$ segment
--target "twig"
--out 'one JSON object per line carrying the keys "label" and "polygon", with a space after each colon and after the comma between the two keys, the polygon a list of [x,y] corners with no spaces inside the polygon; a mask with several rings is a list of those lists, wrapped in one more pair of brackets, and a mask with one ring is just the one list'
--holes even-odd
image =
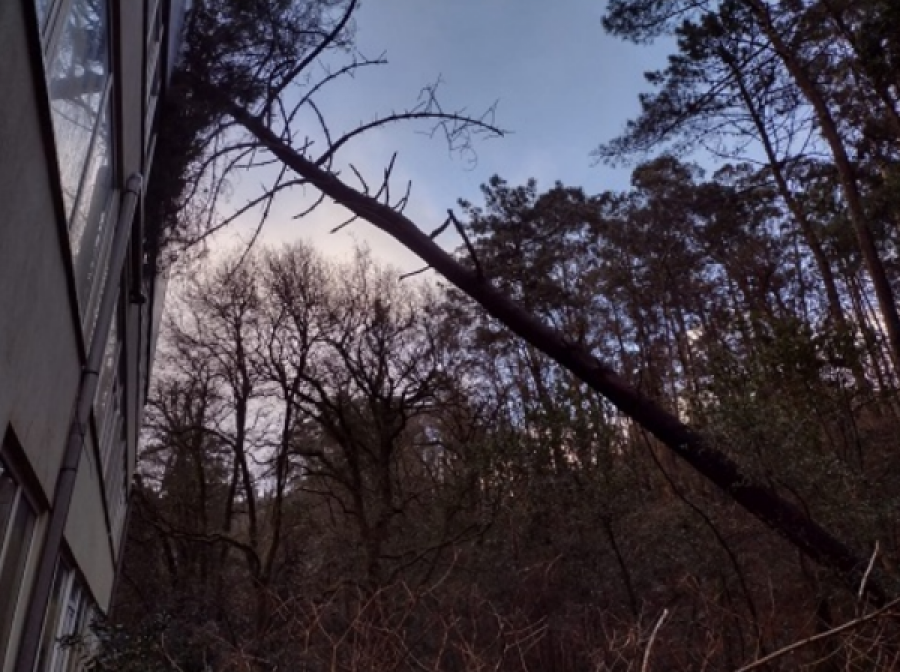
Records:
{"label": "twig", "polygon": [[338,232],[347,226],[359,219],[359,215],[354,215],[345,221],[330,230],[329,234],[334,234]]}
{"label": "twig", "polygon": [[357,169],[354,164],[350,163],[349,165],[352,170],[363,187],[364,192],[367,196],[370,192],[369,187],[367,183],[361,174]]}
{"label": "twig", "polygon": [[381,198],[384,194],[384,203],[390,206],[390,182],[393,172],[397,155],[396,150],[392,155],[387,167],[384,170],[382,185],[379,189],[378,193],[373,197],[377,200]]}
{"label": "twig", "polygon": [[[241,255],[237,263],[229,274],[227,281],[230,281],[231,277],[244,262],[251,252],[261,233],[264,226],[269,219],[276,192],[269,190],[263,211],[252,235]],[[283,169],[280,171],[275,183],[276,188],[281,185],[287,170]],[[296,183],[296,179],[289,182]]]}
{"label": "twig", "polygon": [[[506,132],[489,122],[478,118],[468,117],[460,113],[447,113],[436,111],[407,111],[379,117],[368,123],[362,123],[336,140],[328,139],[328,150],[313,162],[317,167],[327,166],[336,153],[348,142],[361,135],[378,128],[399,122],[408,121],[434,120],[436,124],[435,128],[442,128],[448,139],[452,141],[465,131],[474,131],[491,135],[503,136]],[[319,111],[315,110],[320,117],[320,123],[322,118]]]}
{"label": "twig", "polygon": [[668,609],[664,609],[656,623],[652,631],[645,650],[641,668],[641,672],[649,672],[650,666],[650,657],[653,644],[662,625],[669,613]]}
{"label": "twig", "polygon": [[395,211],[399,213],[403,213],[409,201],[413,181],[409,180],[404,194],[392,207]]}
{"label": "twig", "polygon": [[[355,70],[364,67],[374,65],[387,65],[386,54],[384,51],[377,59],[368,59],[362,56],[362,54],[357,54],[352,62],[336,71],[332,71],[326,70],[326,75],[320,81],[310,88],[296,104],[290,116],[286,120],[286,125],[292,123],[298,111],[317,93],[326,85],[332,81],[345,74],[349,74],[353,78]],[[356,60],[358,58],[363,60]]]}
{"label": "twig", "polygon": [[454,225],[463,240],[469,254],[474,264],[477,277],[483,281],[485,277],[481,265],[474,247],[469,238],[464,228],[455,215],[452,210],[448,210],[448,218]]}
{"label": "twig", "polygon": [[431,269],[430,265],[429,265],[417,270],[403,274],[399,278],[399,282],[409,278],[423,273]]}
{"label": "twig", "polygon": [[311,50],[309,54],[283,76],[282,80],[278,85],[271,88],[268,94],[266,104],[266,108],[284,91],[286,87],[333,44],[335,44],[347,25],[351,17],[358,7],[358,0],[351,0],[341,18],[333,28],[316,47]]}
{"label": "twig", "polygon": [[429,238],[435,239],[448,228],[452,221],[450,218],[447,218],[444,223],[443,223],[429,234]]}
{"label": "twig", "polygon": [[873,552],[868,564],[867,568],[862,578],[858,593],[857,599],[861,601],[865,593],[866,584],[873,569],[879,550],[879,541],[876,539]]}
{"label": "twig", "polygon": [[884,615],[900,603],[900,598],[896,598],[870,614],[854,619],[834,628],[795,642],[734,671],[737,672],[747,672],[765,665],[774,660],[803,647],[842,633],[876,619]]}
{"label": "twig", "polygon": [[299,213],[292,215],[292,219],[296,220],[305,217],[318,207],[325,199],[325,193],[320,192],[318,197],[315,200],[312,205],[307,208]]}

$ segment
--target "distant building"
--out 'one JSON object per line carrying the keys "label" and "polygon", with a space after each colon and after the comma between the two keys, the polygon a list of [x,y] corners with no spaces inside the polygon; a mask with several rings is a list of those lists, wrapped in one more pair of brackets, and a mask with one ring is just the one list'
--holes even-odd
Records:
{"label": "distant building", "polygon": [[73,671],[82,665],[77,650],[60,644],[60,638],[83,631],[92,613],[108,609],[120,555],[127,503],[162,294],[148,250],[156,248],[143,232],[154,229],[143,218],[147,179],[151,181],[157,111],[176,51],[184,0],[0,0],[0,345],[0,672]]}

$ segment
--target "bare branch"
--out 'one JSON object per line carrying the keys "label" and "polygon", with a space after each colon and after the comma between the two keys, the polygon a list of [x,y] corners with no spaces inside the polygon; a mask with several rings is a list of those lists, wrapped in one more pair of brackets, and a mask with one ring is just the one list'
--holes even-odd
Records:
{"label": "bare branch", "polygon": [[333,72],[329,72],[318,82],[308,90],[298,102],[295,107],[300,108],[311,100],[314,95],[325,87],[329,83],[346,74],[353,76],[356,70],[369,66],[386,65],[388,62],[385,57],[386,53],[383,53],[375,59],[369,59],[355,60],[343,67]]}
{"label": "bare branch", "polygon": [[404,195],[391,207],[399,213],[403,213],[408,203],[411,192],[412,184],[411,180],[407,182],[406,189]]}
{"label": "bare branch", "polygon": [[330,47],[334,45],[347,26],[358,5],[360,0],[350,0],[346,10],[336,25],[309,54],[286,73],[279,84],[270,88],[263,110],[268,109],[272,103],[285,89],[298,76]]}
{"label": "bare branch", "polygon": [[270,208],[275,196],[282,191],[298,186],[304,185],[308,181],[301,179],[282,181],[283,172],[274,185],[266,189],[265,193],[249,201],[243,206],[215,224],[207,226],[201,234],[191,239],[188,244],[197,244],[207,239],[232,224],[244,215],[264,203],[266,204],[263,217],[256,227],[253,239],[257,237],[269,214]]}
{"label": "bare branch", "polygon": [[463,240],[472,261],[475,267],[477,277],[483,280],[485,276],[476,251],[467,234],[465,229],[456,217],[452,210],[448,210],[448,219],[451,221]]}
{"label": "bare branch", "polygon": [[430,265],[423,268],[410,272],[401,275],[398,279],[400,281],[410,278],[423,273],[431,269]]}
{"label": "bare branch", "polygon": [[325,199],[325,194],[320,192],[313,203],[310,206],[299,213],[292,215],[292,219],[300,219],[308,215],[320,205]]}
{"label": "bare branch", "polygon": [[447,229],[453,221],[451,217],[448,217],[445,222],[431,232],[429,235],[430,238],[435,239]]}
{"label": "bare branch", "polygon": [[652,648],[658,633],[669,613],[669,609],[664,609],[657,621],[652,631],[646,647],[644,653],[642,661],[641,672],[649,672],[650,668],[650,660]]}
{"label": "bare branch", "polygon": [[862,600],[865,594],[865,590],[866,584],[873,569],[879,552],[879,543],[876,539],[874,549],[862,579],[857,596],[857,600]]}
{"label": "bare branch", "polygon": [[235,267],[240,267],[244,262],[251,251],[271,213],[271,208],[276,194],[280,191],[283,186],[294,186],[298,184],[302,184],[302,181],[292,180],[284,184],[282,182],[286,173],[286,166],[283,167],[278,176],[272,189],[267,190],[265,204],[263,212],[254,230],[250,240],[243,251]]}
{"label": "bare branch", "polygon": [[900,597],[887,603],[882,607],[864,616],[857,618],[831,629],[793,643],[756,660],[740,668],[735,672],[745,672],[762,667],[777,659],[804,647],[838,635],[877,619],[897,615],[890,611],[900,604]]}
{"label": "bare branch", "polygon": [[359,219],[359,215],[354,215],[349,218],[329,231],[330,234],[334,234],[338,232],[344,228],[348,226]]}
{"label": "bare branch", "polygon": [[[491,123],[478,119],[468,117],[461,113],[446,113],[439,111],[409,111],[378,118],[370,122],[360,125],[334,142],[329,142],[329,149],[315,161],[317,166],[325,165],[346,143],[368,131],[381,127],[403,121],[428,120],[435,120],[439,122],[438,127],[443,128],[448,139],[452,140],[460,135],[464,129],[475,129],[494,136],[502,137],[507,133]],[[448,126],[451,122],[455,126]]]}
{"label": "bare branch", "polygon": [[361,184],[363,188],[363,194],[364,192],[367,196],[370,192],[368,185],[364,178],[357,169],[354,164],[350,163],[349,166],[354,173]]}

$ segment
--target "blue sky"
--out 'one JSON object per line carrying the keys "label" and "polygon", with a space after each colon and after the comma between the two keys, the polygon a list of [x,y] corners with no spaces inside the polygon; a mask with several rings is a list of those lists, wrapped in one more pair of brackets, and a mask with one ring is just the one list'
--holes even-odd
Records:
{"label": "blue sky", "polygon": [[[478,143],[476,165],[450,155],[442,140],[425,138],[422,126],[399,126],[371,134],[347,147],[345,158],[374,180],[394,150],[398,150],[397,185],[413,179],[413,192],[407,214],[428,231],[443,221],[443,213],[461,197],[479,201],[478,187],[495,173],[516,184],[535,176],[544,187],[558,180],[596,192],[627,187],[629,171],[592,165],[590,150],[614,136],[638,110],[638,93],[647,89],[642,72],[662,66],[667,53],[659,48],[637,47],[604,35],[601,23],[603,0],[568,0],[552,3],[545,0],[364,0],[356,21],[358,47],[366,56],[375,57],[385,51],[390,64],[367,70],[332,87],[320,103],[333,128],[349,129],[377,114],[412,106],[421,88],[442,77],[441,96],[445,109],[465,108],[477,113],[497,102],[496,123],[511,132],[507,137]],[[369,245],[378,256],[407,270],[417,267],[414,257],[364,223],[355,223],[335,236],[326,232],[340,220],[340,209],[329,205],[305,220],[292,220],[290,214],[298,210],[298,196],[281,203],[263,238],[267,243],[306,238],[328,253],[342,254],[357,241]],[[456,241],[450,236],[440,239],[448,247],[455,247]]]}

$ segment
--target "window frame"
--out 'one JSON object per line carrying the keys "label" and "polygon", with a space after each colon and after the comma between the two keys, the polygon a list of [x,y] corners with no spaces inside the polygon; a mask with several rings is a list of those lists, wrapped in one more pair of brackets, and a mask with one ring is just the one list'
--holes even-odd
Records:
{"label": "window frame", "polygon": [[[64,39],[74,12],[81,12],[82,0],[32,0],[41,23],[41,2],[47,2],[46,16],[39,27],[44,66],[45,81],[52,131],[49,135],[56,149],[56,175],[62,196],[64,221],[81,332],[87,348],[95,336],[96,313],[107,270],[119,203],[120,164],[117,59],[115,37],[115,0],[101,0],[103,56],[105,61],[102,83],[98,90],[96,114],[83,125],[85,145],[68,165],[73,166],[71,175],[64,170],[60,148],[68,145],[66,125],[58,126],[66,116],[64,107],[59,110],[53,94],[52,75],[65,48]],[[75,51],[75,68],[81,61],[86,68],[85,53]]]}
{"label": "window frame", "polygon": [[[41,645],[48,645],[46,658],[39,661],[44,664],[43,669],[36,669],[36,672],[72,672],[77,669],[80,657],[75,654],[76,645],[66,640],[83,634],[90,621],[89,616],[95,608],[87,584],[76,568],[75,564],[69,560],[68,554],[62,554],[58,557],[54,578],[54,587],[59,587],[58,601],[53,623],[48,622],[46,613],[41,635]],[[60,574],[64,572],[62,581],[58,583]]]}
{"label": "window frame", "polygon": [[[88,161],[95,147],[96,139],[103,121],[104,113],[112,94],[115,66],[115,57],[113,40],[114,20],[112,4],[115,0],[102,0],[105,11],[105,45],[107,61],[107,68],[96,115],[92,122],[92,127],[71,204],[67,203],[63,181],[62,165],[59,164],[59,145],[56,127],[57,112],[54,108],[51,74],[53,70],[68,20],[78,0],[49,0],[51,4],[50,14],[54,15],[52,20],[48,20],[45,35],[42,41],[46,90],[50,107],[51,120],[53,127],[52,137],[57,149],[57,171],[62,189],[67,231],[71,229],[72,221],[81,201]],[[116,116],[114,112],[110,117],[111,138],[115,137]],[[115,162],[116,155],[113,151],[113,175],[117,174]],[[36,4],[38,0],[32,0]]]}
{"label": "window frame", "polygon": [[35,0],[36,10],[39,25],[42,47],[44,54],[45,62],[49,61],[48,55],[55,52],[62,31],[61,21],[60,17],[66,15],[73,1],[74,0],[47,0],[48,6],[46,14],[43,18],[36,4],[41,0]]}
{"label": "window frame", "polygon": [[0,633],[0,670],[4,669],[4,664],[10,662],[17,648],[15,644],[24,618],[27,605],[28,588],[30,587],[38,542],[42,535],[46,507],[35,495],[31,485],[33,481],[21,466],[21,462],[15,453],[18,446],[11,430],[7,430],[3,436],[0,445],[0,473],[7,475],[15,488],[7,520],[0,538],[0,577],[9,559],[7,555],[15,530],[11,524],[23,504],[28,507],[30,513],[28,537],[22,547],[22,557],[18,559],[19,566],[16,570],[15,583],[17,589],[12,599],[2,605],[11,608],[6,626],[8,630],[4,633]]}
{"label": "window frame", "polygon": [[[117,172],[115,145],[114,77],[109,73],[88,147],[73,206],[66,225],[69,232],[69,242],[83,331],[87,341],[91,340],[95,320],[92,312],[94,293],[102,293],[103,279],[107,276],[104,272],[115,227],[114,218],[117,200],[116,178]],[[108,193],[105,201],[94,213],[90,203],[84,204],[85,199],[92,200],[97,197],[97,189],[104,188],[96,183],[89,194],[85,193],[91,161],[96,155],[103,125],[108,123],[107,152],[110,163]],[[104,231],[98,231],[96,237],[100,238],[98,264],[88,276],[83,273],[85,264],[82,255],[85,251],[85,236],[99,219],[105,219]],[[76,218],[83,207],[88,207],[84,225],[79,235],[78,253],[73,249],[72,228]]]}
{"label": "window frame", "polygon": [[145,0],[145,31],[143,81],[142,90],[143,94],[144,154],[148,157],[152,156],[151,146],[155,145],[156,126],[154,122],[162,89],[163,77],[163,57],[166,29],[163,13],[163,0]]}

